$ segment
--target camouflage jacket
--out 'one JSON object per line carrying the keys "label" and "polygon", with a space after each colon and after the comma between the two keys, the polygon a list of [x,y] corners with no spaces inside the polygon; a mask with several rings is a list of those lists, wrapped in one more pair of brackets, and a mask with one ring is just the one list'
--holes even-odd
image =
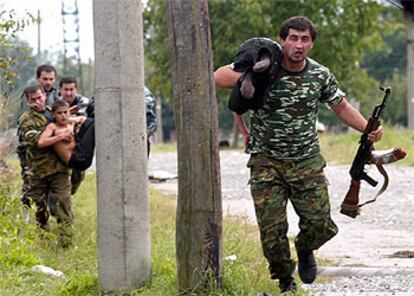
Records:
{"label": "camouflage jacket", "polygon": [[333,74],[325,67],[307,57],[305,69],[300,72],[292,73],[282,68],[275,84],[271,87],[265,103],[263,107],[251,113],[251,141],[246,149],[246,153],[266,153],[281,159],[304,159],[315,155],[320,152],[318,137],[316,129],[316,122],[318,115],[319,103],[339,104],[345,94],[341,91]]}
{"label": "camouflage jacket", "polygon": [[41,133],[43,132],[50,121],[43,113],[30,109],[23,113],[19,119],[19,124],[21,131],[22,140],[27,149],[26,151],[26,155],[28,166],[28,175],[32,177],[43,178],[60,172],[64,173],[68,173],[69,169],[62,163],[51,147],[43,148],[38,148],[37,146]]}
{"label": "camouflage jacket", "polygon": [[157,127],[156,120],[156,102],[154,97],[150,90],[146,87],[144,89],[144,94],[146,110],[147,133],[148,137],[149,137],[155,132]]}

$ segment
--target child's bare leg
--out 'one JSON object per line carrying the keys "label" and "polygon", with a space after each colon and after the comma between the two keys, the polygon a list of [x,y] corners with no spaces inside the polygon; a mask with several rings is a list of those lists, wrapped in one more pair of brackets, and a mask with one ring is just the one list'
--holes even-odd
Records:
{"label": "child's bare leg", "polygon": [[243,96],[245,99],[249,99],[253,98],[255,90],[252,80],[252,72],[247,72],[244,77],[240,87],[240,91]]}
{"label": "child's bare leg", "polygon": [[60,142],[56,143],[53,147],[54,150],[61,160],[66,164],[68,164],[75,146],[75,141],[73,141],[69,143]]}
{"label": "child's bare leg", "polygon": [[255,64],[253,67],[253,71],[256,72],[263,72],[268,69],[268,68],[270,65],[270,57],[267,53],[263,53],[263,55],[261,56],[259,61],[255,63]]}

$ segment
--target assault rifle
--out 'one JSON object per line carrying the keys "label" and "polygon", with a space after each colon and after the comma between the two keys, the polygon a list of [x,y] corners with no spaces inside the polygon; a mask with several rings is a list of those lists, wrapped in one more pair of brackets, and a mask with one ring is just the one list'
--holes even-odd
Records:
{"label": "assault rifle", "polygon": [[[362,136],[361,136],[358,149],[350,170],[351,179],[351,185],[341,206],[340,214],[341,213],[353,218],[360,214],[360,208],[365,205],[374,202],[378,196],[384,192],[388,186],[388,176],[382,165],[394,162],[404,158],[406,153],[402,148],[398,147],[385,151],[374,151],[373,142],[368,139],[368,135],[379,127],[381,123],[381,115],[387,104],[391,91],[391,87],[379,87],[385,94],[381,104],[376,105]],[[379,184],[364,171],[365,166],[369,164],[375,164],[380,172],[384,177],[384,182],[382,187],[373,198],[359,205],[359,193],[361,180],[365,181],[370,185],[374,187]]]}

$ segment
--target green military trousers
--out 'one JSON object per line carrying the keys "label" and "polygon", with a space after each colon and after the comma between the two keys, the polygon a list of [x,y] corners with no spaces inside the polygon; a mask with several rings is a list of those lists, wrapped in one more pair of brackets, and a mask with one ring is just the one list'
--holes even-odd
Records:
{"label": "green military trousers", "polygon": [[67,173],[58,173],[42,178],[38,178],[32,177],[30,180],[30,187],[27,195],[36,205],[36,219],[39,226],[45,228],[47,225],[49,216],[49,212],[47,207],[49,198],[50,198],[56,201],[56,219],[59,224],[59,230],[67,236],[71,236],[71,225],[73,221],[73,217],[71,199],[71,186],[69,176]]}
{"label": "green military trousers", "polygon": [[287,237],[288,225],[286,207],[289,199],[299,217],[299,233],[295,239],[296,250],[313,250],[317,249],[334,236],[338,231],[337,227],[330,217],[330,207],[327,181],[323,172],[326,163],[321,155],[302,160],[283,160],[277,159],[267,154],[252,154],[247,166],[251,169],[250,185],[260,232],[262,247],[265,256],[269,263],[269,269],[273,280],[291,276],[295,268],[295,263],[291,258],[289,242]]}

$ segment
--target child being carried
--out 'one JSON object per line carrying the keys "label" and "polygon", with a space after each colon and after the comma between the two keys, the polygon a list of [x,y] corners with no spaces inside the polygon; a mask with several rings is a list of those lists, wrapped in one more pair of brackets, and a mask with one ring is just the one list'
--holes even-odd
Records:
{"label": "child being carried", "polygon": [[94,119],[83,116],[71,116],[69,105],[65,100],[56,101],[52,106],[52,113],[54,122],[48,124],[41,136],[39,142],[40,145],[54,137],[62,137],[62,139],[53,145],[53,149],[62,161],[69,167],[81,170],[85,170],[91,165],[93,157],[95,144],[94,127]]}

